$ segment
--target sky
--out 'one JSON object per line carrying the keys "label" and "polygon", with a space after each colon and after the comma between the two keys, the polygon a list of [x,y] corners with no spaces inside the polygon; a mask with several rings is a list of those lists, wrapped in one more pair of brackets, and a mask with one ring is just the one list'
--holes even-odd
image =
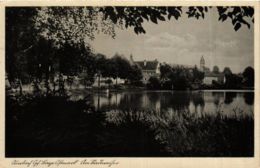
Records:
{"label": "sky", "polygon": [[118,28],[115,30],[116,36],[114,39],[107,35],[101,34],[97,34],[94,40],[90,42],[90,44],[94,50],[95,53],[101,53],[111,58],[116,53],[124,55],[127,59],[132,54],[135,61],[146,60],[152,60],[156,59],[161,62],[165,62],[170,64],[195,65],[199,66],[200,58],[203,56],[205,60],[205,65],[211,69],[215,65],[217,65],[221,71],[226,67],[230,67],[233,73],[237,73],[242,72],[248,66],[254,67],[254,30],[252,25],[250,29],[243,25],[236,33],[230,20],[226,20],[225,22],[218,21],[218,15],[216,9],[212,9],[205,15],[205,19],[188,18],[186,14],[183,14],[179,20],[162,21],[157,24],[150,22],[145,22],[143,26],[147,33],[138,35],[130,28],[122,30]]}

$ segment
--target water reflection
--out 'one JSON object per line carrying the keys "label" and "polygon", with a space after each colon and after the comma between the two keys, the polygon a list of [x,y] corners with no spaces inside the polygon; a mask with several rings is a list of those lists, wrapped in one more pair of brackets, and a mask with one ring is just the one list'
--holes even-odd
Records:
{"label": "water reflection", "polygon": [[93,94],[93,101],[94,105],[97,110],[107,111],[120,110],[124,111],[131,110],[150,110],[155,111],[159,113],[163,111],[178,113],[182,113],[186,111],[200,115],[202,115],[206,113],[214,115],[220,111],[225,115],[230,116],[233,109],[242,109],[246,114],[250,114],[253,110],[254,98],[254,92],[239,92],[217,91],[172,91],[166,92],[144,91],[142,92],[124,92],[120,93],[100,94]]}
{"label": "water reflection", "polygon": [[225,95],[224,94],[226,93],[222,92],[212,92],[212,98],[213,96],[215,106],[218,107],[220,104],[222,100],[223,102],[223,99]]}
{"label": "water reflection", "polygon": [[[205,102],[204,99],[204,94],[201,92],[196,92],[194,93],[193,93],[192,97],[192,101],[194,105],[195,109],[195,113],[199,113],[200,112],[201,114],[204,113]],[[199,112],[198,110],[199,107]]]}
{"label": "water reflection", "polygon": [[254,93],[250,92],[246,92],[245,91],[244,96],[245,103],[249,105],[253,105],[254,103]]}
{"label": "water reflection", "polygon": [[231,104],[236,96],[237,96],[237,93],[235,92],[225,92],[225,98],[224,103],[227,104]]}

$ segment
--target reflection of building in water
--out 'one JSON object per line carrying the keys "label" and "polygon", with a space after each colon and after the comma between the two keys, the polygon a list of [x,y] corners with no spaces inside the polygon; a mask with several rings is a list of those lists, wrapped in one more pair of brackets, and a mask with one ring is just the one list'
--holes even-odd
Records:
{"label": "reflection of building in water", "polygon": [[121,100],[124,95],[122,94],[114,93],[116,94],[97,93],[99,94],[94,95],[93,98],[94,102],[94,106],[95,106],[97,110],[109,109],[117,107],[121,101]]}
{"label": "reflection of building in water", "polygon": [[196,110],[196,102],[197,100],[198,107],[197,112],[198,110],[198,113],[210,114],[211,115],[216,115],[219,110],[220,110],[222,102],[224,101],[224,94],[221,92],[211,92],[203,91],[205,92],[201,92],[198,94],[193,94],[193,101],[195,110],[194,111]]}
{"label": "reflection of building in water", "polygon": [[241,115],[249,115],[249,116],[253,114],[254,93],[242,93],[219,91],[215,92],[209,91],[198,92],[200,91],[186,92],[144,92],[135,92],[113,93],[110,96],[94,94],[94,104],[97,109],[104,111],[115,111],[117,110],[122,112],[134,110],[135,111],[142,111],[147,112],[156,111],[156,114],[163,115],[168,115],[168,113],[175,113],[177,114],[185,112],[195,113],[199,117],[202,115],[217,115],[220,111],[222,115],[229,116],[234,116],[234,110],[238,109],[240,112],[240,110],[244,113]]}
{"label": "reflection of building in water", "polygon": [[191,99],[193,103],[194,107],[194,112],[197,114],[202,115],[204,112],[205,103],[204,98],[204,93],[200,92],[195,92],[193,93],[192,94]]}
{"label": "reflection of building in water", "polygon": [[224,97],[224,93],[222,92],[212,92],[212,96],[214,100],[214,103],[216,107],[220,107],[219,106],[223,101]]}
{"label": "reflection of building in water", "polygon": [[161,103],[159,98],[157,94],[158,93],[146,93],[142,95],[141,98],[142,102],[141,105],[144,110],[144,108],[148,109],[158,111],[161,109]]}

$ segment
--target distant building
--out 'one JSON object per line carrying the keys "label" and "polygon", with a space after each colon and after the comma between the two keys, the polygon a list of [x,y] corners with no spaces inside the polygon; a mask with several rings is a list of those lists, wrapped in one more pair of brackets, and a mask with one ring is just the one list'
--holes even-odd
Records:
{"label": "distant building", "polygon": [[222,84],[225,82],[225,75],[222,73],[217,74],[212,72],[208,72],[210,73],[205,73],[203,81],[204,84],[212,84],[213,81],[215,81]]}
{"label": "distant building", "polygon": [[205,66],[206,64],[204,57],[202,56],[200,60],[200,70],[204,72],[204,76],[203,83],[206,84],[212,84],[213,81],[215,81],[219,83],[224,83],[225,81],[225,77],[224,73],[215,73],[211,71],[210,70],[209,68]]}
{"label": "distant building", "polygon": [[203,56],[202,56],[200,60],[200,70],[203,71],[204,71],[205,67],[205,60]]}
{"label": "distant building", "polygon": [[205,66],[205,60],[203,56],[202,56],[200,60],[200,70],[204,72],[205,73],[209,73],[210,71],[210,69],[209,68]]}
{"label": "distant building", "polygon": [[101,75],[100,80],[96,75],[94,82],[92,86],[98,87],[99,86],[107,86],[109,85],[108,80],[111,82],[110,85],[123,84],[125,83],[125,80],[120,78],[114,79],[115,78],[103,77]]}
{"label": "distant building", "polygon": [[140,61],[135,61],[134,62],[132,54],[130,57],[130,62],[133,64],[135,64],[141,69],[143,77],[142,82],[146,85],[151,77],[155,77],[159,78],[160,74],[160,64],[157,59],[156,59],[152,61],[146,61],[148,60]]}

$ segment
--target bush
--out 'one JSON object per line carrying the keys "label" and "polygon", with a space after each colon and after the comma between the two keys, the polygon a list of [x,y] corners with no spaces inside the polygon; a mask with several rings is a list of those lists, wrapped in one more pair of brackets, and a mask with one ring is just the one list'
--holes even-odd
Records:
{"label": "bush", "polygon": [[158,78],[154,77],[150,77],[147,85],[148,89],[160,89],[160,80]]}

